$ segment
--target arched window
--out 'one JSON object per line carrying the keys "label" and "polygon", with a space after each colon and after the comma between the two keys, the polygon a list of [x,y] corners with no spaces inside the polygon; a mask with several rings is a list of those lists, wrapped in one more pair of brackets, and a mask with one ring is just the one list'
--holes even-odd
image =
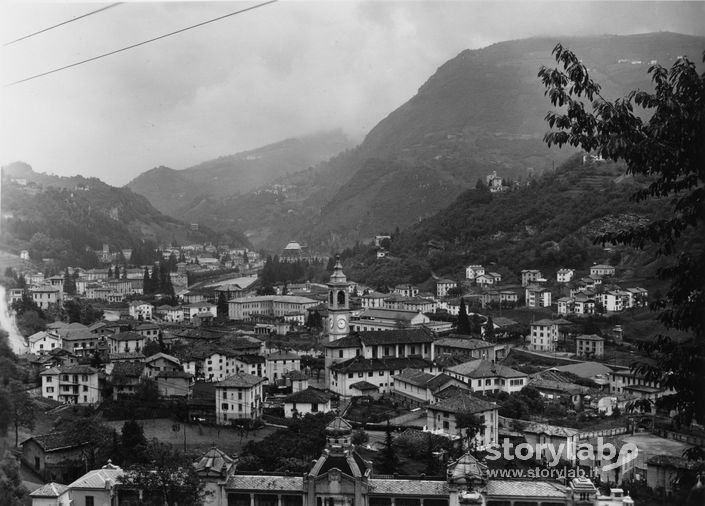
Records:
{"label": "arched window", "polygon": [[338,291],[337,297],[338,301],[338,305],[343,306],[345,305],[346,299],[346,294],[345,292],[341,290],[342,291]]}
{"label": "arched window", "polygon": [[332,305],[333,305],[334,301],[334,296],[332,290],[329,294],[329,304]]}

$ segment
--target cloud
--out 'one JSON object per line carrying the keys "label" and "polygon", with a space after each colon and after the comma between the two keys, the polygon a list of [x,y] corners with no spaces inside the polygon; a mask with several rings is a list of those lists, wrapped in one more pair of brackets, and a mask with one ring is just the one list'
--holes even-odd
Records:
{"label": "cloud", "polygon": [[[636,2],[419,2],[283,1],[90,63],[3,90],[0,105],[2,143],[0,164],[22,159],[41,171],[98,176],[113,184],[122,184],[153,166],[166,165],[179,168],[288,137],[339,127],[360,139],[379,121],[413,95],[438,67],[464,49],[482,47],[498,41],[546,34],[631,33],[664,29],[703,34],[703,4]],[[7,82],[132,44],[252,5],[248,2],[129,3],[2,49],[2,82]],[[9,4],[0,13],[0,30],[7,40],[89,11],[88,4]]]}

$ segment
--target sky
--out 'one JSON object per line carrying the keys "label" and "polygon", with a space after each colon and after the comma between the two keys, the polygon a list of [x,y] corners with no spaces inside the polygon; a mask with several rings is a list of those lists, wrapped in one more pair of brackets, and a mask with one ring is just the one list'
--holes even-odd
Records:
{"label": "sky", "polygon": [[[94,61],[11,86],[7,84],[253,6],[259,2],[126,2],[0,49],[0,165],[23,160],[37,171],[63,175],[96,176],[112,185],[123,185],[144,171],[162,165],[178,169],[284,139],[339,128],[358,142],[382,119],[413,96],[438,67],[465,49],[475,49],[505,40],[541,36],[620,34],[668,31],[705,36],[705,2],[491,1],[418,1],[283,0]],[[10,1],[0,2],[0,35],[2,44],[112,4]]]}

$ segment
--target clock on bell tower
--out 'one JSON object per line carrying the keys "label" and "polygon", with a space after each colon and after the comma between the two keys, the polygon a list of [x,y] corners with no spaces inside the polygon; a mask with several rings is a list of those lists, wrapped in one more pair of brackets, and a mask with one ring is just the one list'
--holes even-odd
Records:
{"label": "clock on bell tower", "polygon": [[329,341],[334,341],[343,338],[349,334],[349,317],[350,319],[348,283],[342,269],[342,265],[339,257],[336,257],[336,262],[328,284],[329,289],[328,298],[328,329]]}

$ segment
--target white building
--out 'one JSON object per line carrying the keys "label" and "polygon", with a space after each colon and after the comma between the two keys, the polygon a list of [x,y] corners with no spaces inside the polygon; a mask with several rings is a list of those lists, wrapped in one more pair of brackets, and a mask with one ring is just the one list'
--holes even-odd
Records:
{"label": "white building", "polygon": [[60,289],[50,286],[37,286],[31,288],[30,292],[33,302],[41,309],[47,309],[52,304],[59,303],[62,299],[62,292]]}
{"label": "white building", "polygon": [[279,352],[271,353],[265,357],[266,361],[266,377],[272,382],[282,378],[288,373],[292,371],[300,371],[300,356],[294,353],[283,351],[285,352]]}
{"label": "white building", "polygon": [[61,348],[61,339],[59,335],[44,331],[40,331],[32,335],[28,338],[29,346],[29,352],[34,354],[43,355],[49,353],[51,350]]}
{"label": "white building", "polygon": [[40,373],[42,381],[42,397],[55,400],[67,404],[80,404],[93,405],[101,402],[101,395],[98,380],[98,370],[84,365],[76,365],[65,367],[56,367],[48,369]]}
{"label": "white building", "polygon": [[234,320],[248,320],[255,316],[262,315],[282,317],[293,314],[306,314],[306,310],[319,304],[318,301],[304,297],[299,296],[277,295],[268,295],[266,296],[246,297],[233,299],[228,302],[229,308],[229,319]]}
{"label": "white building", "polygon": [[496,393],[500,392],[513,393],[519,391],[528,384],[528,375],[524,373],[517,371],[509,367],[496,364],[487,360],[474,360],[446,368],[446,373],[450,376],[459,380],[468,385],[473,393]]}
{"label": "white building", "polygon": [[484,430],[479,430],[471,444],[480,450],[484,449],[487,445],[498,442],[498,407],[495,403],[480,399],[464,393],[459,393],[458,395],[442,400],[435,404],[429,405],[427,409],[427,428],[434,433],[454,437],[459,436],[464,438],[464,430],[457,427],[456,414],[471,414],[482,419],[484,423]]}
{"label": "white building", "polygon": [[526,288],[525,293],[525,306],[534,308],[541,307],[551,307],[552,294],[550,290],[540,287],[531,286]]}
{"label": "white building", "polygon": [[555,321],[547,319],[542,319],[530,324],[531,331],[530,340],[531,338],[530,349],[534,351],[553,352],[556,348],[556,344],[558,340],[558,325]]}
{"label": "white building", "polygon": [[590,271],[590,275],[593,276],[605,277],[606,276],[614,276],[616,271],[614,266],[603,264],[599,264],[591,266]]}
{"label": "white building", "polygon": [[247,419],[259,419],[262,413],[263,385],[266,379],[243,372],[239,372],[228,377],[222,381],[215,383],[216,397],[216,420],[218,424],[229,425],[232,420]]}
{"label": "white building", "polygon": [[557,271],[557,282],[562,283],[566,283],[570,282],[573,278],[575,273],[574,269],[562,268]]}
{"label": "white building", "polygon": [[466,267],[466,279],[470,280],[474,280],[477,276],[485,274],[485,269],[482,265],[474,264]]}
{"label": "white building", "polygon": [[129,304],[129,315],[133,318],[139,320],[151,320],[154,308],[153,305],[143,301],[134,301]]}
{"label": "white building", "polygon": [[293,393],[284,398],[284,416],[288,418],[296,416],[304,416],[307,414],[326,413],[332,410],[331,404],[332,394],[325,391],[309,387],[304,390]]}

